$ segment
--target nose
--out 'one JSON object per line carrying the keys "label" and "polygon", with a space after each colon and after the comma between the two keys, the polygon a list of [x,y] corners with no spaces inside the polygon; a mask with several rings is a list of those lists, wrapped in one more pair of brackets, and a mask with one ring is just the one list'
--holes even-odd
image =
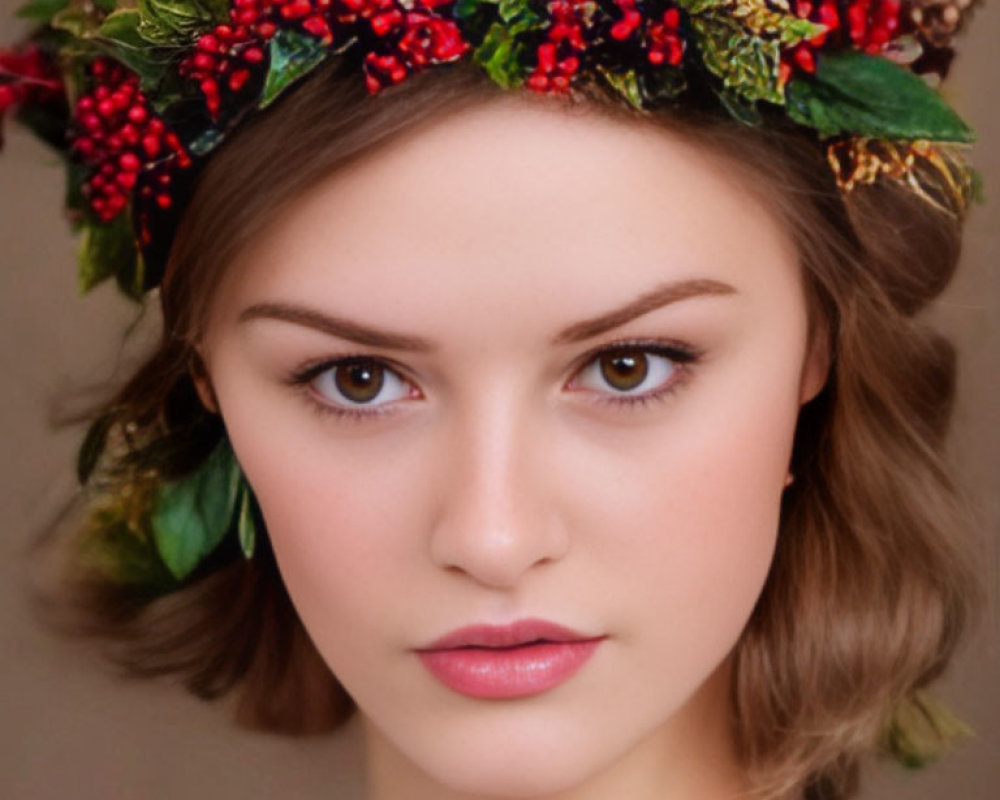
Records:
{"label": "nose", "polygon": [[453,425],[447,438],[440,496],[442,500],[430,534],[430,552],[433,562],[444,570],[463,573],[483,586],[511,589],[534,567],[564,558],[569,546],[569,538],[558,503],[560,473],[552,468],[551,448],[542,423],[530,424],[512,403],[493,398],[488,409],[481,407]]}

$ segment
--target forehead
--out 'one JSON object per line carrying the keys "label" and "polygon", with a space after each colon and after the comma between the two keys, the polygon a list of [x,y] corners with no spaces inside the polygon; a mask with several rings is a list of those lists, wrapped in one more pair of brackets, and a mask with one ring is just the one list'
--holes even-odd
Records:
{"label": "forehead", "polygon": [[469,311],[468,323],[517,308],[526,321],[536,311],[546,326],[596,314],[666,281],[709,278],[731,283],[741,293],[772,292],[797,281],[797,259],[791,240],[723,158],[660,128],[567,109],[560,105],[509,99],[439,119],[407,133],[316,184],[282,210],[235,264],[223,289],[233,306],[272,300],[327,305],[346,313],[359,304],[376,315],[370,321],[406,329],[405,315],[423,310]]}

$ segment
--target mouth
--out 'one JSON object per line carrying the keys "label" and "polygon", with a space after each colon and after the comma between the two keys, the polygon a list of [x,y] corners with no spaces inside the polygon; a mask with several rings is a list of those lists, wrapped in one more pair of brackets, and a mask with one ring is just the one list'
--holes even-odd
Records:
{"label": "mouth", "polygon": [[458,629],[436,640],[424,648],[420,648],[420,652],[469,648],[509,649],[540,644],[563,643],[586,641],[602,637],[584,634],[563,626],[539,618],[530,618],[517,621],[508,625],[472,625]]}
{"label": "mouth", "polygon": [[506,626],[475,625],[455,630],[416,652],[422,663],[434,677],[451,690],[470,697],[489,699],[509,699],[529,696],[548,691],[568,680],[588,661],[605,637],[588,635],[539,619],[525,619]]}

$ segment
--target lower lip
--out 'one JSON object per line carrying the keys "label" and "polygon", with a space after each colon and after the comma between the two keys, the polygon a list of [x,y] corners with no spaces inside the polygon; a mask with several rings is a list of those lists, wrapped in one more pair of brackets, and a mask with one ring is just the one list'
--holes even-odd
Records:
{"label": "lower lip", "polygon": [[417,652],[424,666],[442,683],[458,693],[477,698],[517,698],[542,693],[559,685],[569,679],[589,659],[603,639],[555,643],[551,642],[510,648],[462,648]]}

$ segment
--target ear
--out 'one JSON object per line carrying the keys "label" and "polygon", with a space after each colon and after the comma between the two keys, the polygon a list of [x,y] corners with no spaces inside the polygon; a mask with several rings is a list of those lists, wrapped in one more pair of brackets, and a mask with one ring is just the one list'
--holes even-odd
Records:
{"label": "ear", "polygon": [[810,334],[808,345],[808,351],[804,360],[800,383],[800,405],[807,403],[816,397],[828,381],[832,361],[830,336],[828,324],[824,321],[817,324]]}
{"label": "ear", "polygon": [[189,366],[189,373],[202,404],[209,413],[220,414],[219,406],[202,353],[196,347],[191,356]]}

